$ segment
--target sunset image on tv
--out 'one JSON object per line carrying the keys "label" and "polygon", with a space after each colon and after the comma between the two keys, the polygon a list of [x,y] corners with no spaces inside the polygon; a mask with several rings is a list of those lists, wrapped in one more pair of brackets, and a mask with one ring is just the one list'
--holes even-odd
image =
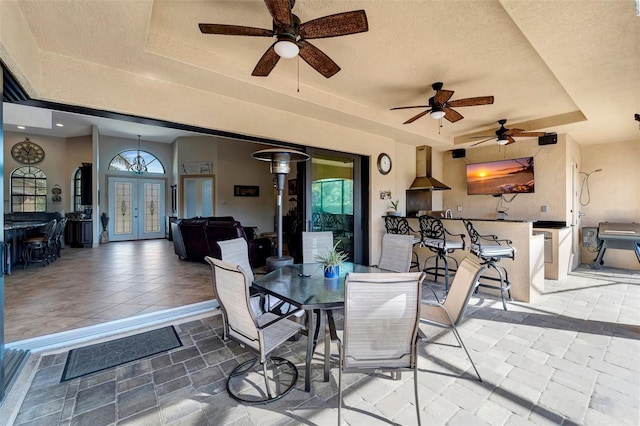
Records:
{"label": "sunset image on tv", "polygon": [[469,164],[466,167],[467,179],[467,189],[468,195],[488,195],[518,193],[534,193],[534,176],[533,157],[518,158],[485,163]]}

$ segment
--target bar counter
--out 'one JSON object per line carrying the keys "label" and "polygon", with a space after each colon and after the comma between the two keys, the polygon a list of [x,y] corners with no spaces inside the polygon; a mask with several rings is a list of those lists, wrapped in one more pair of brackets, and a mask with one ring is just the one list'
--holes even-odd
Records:
{"label": "bar counter", "polygon": [[[469,219],[480,234],[493,234],[502,239],[508,239],[512,241],[512,246],[516,248],[515,260],[505,259],[498,263],[506,268],[511,284],[511,295],[514,300],[528,303],[544,292],[544,235],[533,233],[533,220],[511,220]],[[469,251],[470,240],[461,218],[441,218],[446,230],[452,233],[465,235],[465,251],[457,250],[449,255],[460,262],[464,257],[471,255]],[[424,265],[424,260],[433,254],[428,248],[416,248],[422,268]],[[417,217],[406,217],[412,229],[419,233],[419,222]],[[494,290],[483,288],[483,291],[492,291]],[[499,296],[499,290],[494,293]]]}

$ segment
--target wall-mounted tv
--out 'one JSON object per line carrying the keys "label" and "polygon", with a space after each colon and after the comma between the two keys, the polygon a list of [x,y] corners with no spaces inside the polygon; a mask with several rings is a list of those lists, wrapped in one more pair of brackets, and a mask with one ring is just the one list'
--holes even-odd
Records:
{"label": "wall-mounted tv", "polygon": [[493,195],[523,193],[534,193],[534,160],[532,156],[512,159],[489,162],[470,164],[466,164],[467,186],[467,191],[468,195]]}

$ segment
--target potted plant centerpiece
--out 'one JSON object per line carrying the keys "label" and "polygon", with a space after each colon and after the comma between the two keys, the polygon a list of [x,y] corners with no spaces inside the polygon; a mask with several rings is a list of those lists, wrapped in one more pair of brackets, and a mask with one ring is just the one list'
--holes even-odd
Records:
{"label": "potted plant centerpiece", "polygon": [[316,255],[315,260],[323,265],[324,273],[325,278],[337,278],[339,275],[339,265],[348,259],[348,254],[344,252],[336,250],[341,241],[338,241],[330,250],[323,254]]}

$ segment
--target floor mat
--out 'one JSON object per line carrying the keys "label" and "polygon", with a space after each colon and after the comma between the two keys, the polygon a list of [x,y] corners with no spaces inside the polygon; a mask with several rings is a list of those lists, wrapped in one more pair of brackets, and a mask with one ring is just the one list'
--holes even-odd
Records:
{"label": "floor mat", "polygon": [[181,342],[173,326],[163,328],[125,337],[80,348],[71,350],[68,355],[62,376],[61,382],[67,381],[122,364],[182,346]]}

